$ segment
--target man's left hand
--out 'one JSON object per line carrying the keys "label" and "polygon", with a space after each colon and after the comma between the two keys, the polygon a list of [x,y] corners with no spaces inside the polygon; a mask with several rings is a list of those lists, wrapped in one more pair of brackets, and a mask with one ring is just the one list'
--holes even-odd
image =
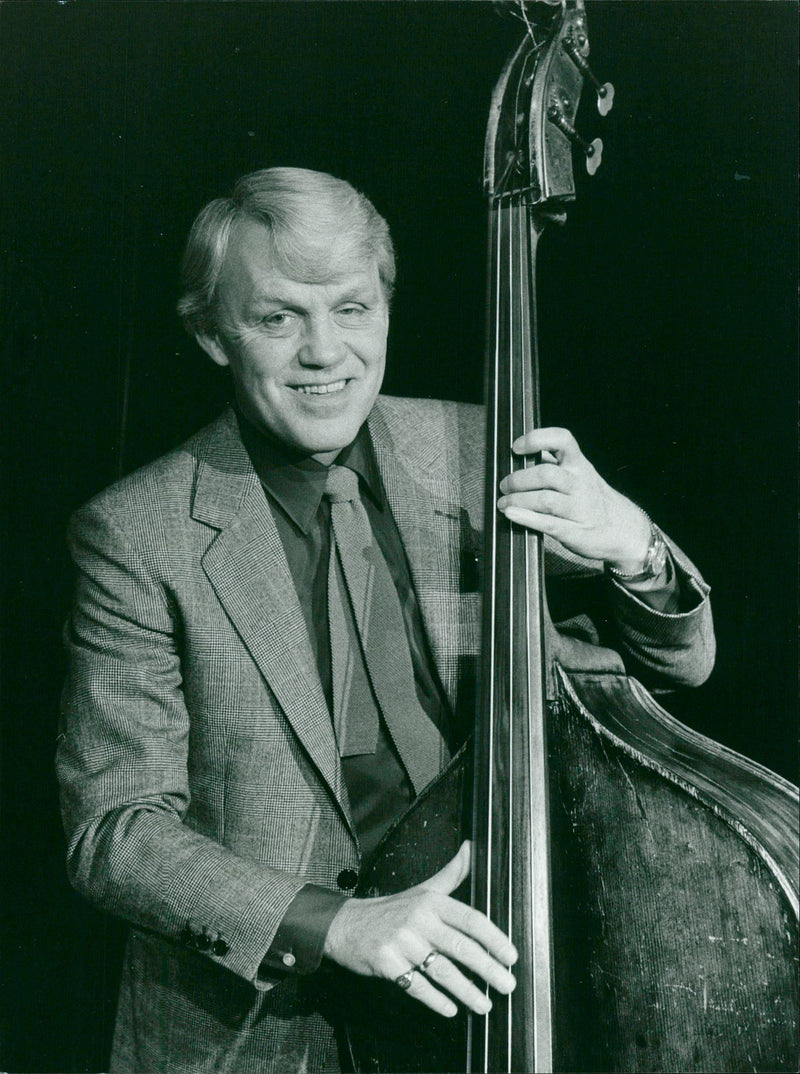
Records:
{"label": "man's left hand", "polygon": [[583,454],[575,439],[568,430],[559,428],[542,428],[530,432],[517,439],[512,446],[515,454],[526,457],[542,453],[538,464],[527,458],[525,467],[511,473],[500,482],[501,497],[497,506],[510,521],[550,536],[570,551],[587,558],[599,560],[625,573],[636,573],[644,563],[650,538],[650,524],[644,512],[606,482]]}

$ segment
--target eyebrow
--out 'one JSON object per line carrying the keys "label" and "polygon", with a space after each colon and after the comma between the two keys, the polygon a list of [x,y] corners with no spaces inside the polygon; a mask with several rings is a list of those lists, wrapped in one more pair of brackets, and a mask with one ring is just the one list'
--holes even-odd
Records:
{"label": "eyebrow", "polygon": [[298,304],[287,295],[283,296],[278,292],[269,292],[263,291],[253,295],[247,305],[254,308],[259,308],[266,305],[287,306],[295,306]]}
{"label": "eyebrow", "polygon": [[[369,279],[365,279],[362,283],[356,283],[335,295],[335,304],[358,299],[362,301],[379,301],[381,291],[380,286]],[[254,294],[249,305],[256,307],[271,305],[295,307],[302,304],[288,294],[283,294],[279,291],[270,291],[262,290]],[[326,286],[325,281],[321,281],[321,286]],[[330,286],[336,286],[332,282]]]}

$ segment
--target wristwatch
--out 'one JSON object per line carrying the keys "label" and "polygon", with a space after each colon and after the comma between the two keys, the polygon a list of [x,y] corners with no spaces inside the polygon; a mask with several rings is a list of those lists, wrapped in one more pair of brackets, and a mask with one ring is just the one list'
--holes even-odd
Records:
{"label": "wristwatch", "polygon": [[616,568],[611,566],[607,568],[609,574],[615,579],[623,583],[634,583],[652,580],[658,577],[664,570],[668,552],[667,546],[663,535],[657,526],[648,518],[650,525],[650,538],[643,566],[639,571],[628,573],[623,572]]}

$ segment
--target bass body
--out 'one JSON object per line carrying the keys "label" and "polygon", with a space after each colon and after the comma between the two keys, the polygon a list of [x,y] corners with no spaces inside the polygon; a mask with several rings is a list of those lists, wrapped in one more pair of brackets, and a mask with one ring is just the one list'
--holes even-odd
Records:
{"label": "bass body", "polygon": [[[553,942],[553,1071],[795,1071],[797,1066],[800,1031],[798,1027],[797,791],[778,776],[678,724],[635,682],[616,674],[559,672],[561,697],[548,706]],[[491,1020],[443,1019],[402,994],[393,983],[353,978],[347,984],[351,1057],[355,1070],[364,1072],[529,1071],[524,1054],[534,1043],[516,1043],[506,1027],[520,1024],[518,1007],[523,1013],[522,1038],[532,1031],[521,992],[526,986],[525,952],[512,997],[495,996]],[[387,834],[362,874],[358,896],[393,894],[425,880],[454,855],[469,828],[474,755],[471,741]],[[489,1035],[488,1063],[473,1051]]]}

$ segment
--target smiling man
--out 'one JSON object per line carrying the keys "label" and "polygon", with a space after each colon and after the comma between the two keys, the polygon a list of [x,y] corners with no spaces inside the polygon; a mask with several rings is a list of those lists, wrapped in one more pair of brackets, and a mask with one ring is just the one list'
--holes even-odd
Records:
{"label": "smiling man", "polygon": [[[413,998],[448,1017],[462,1005],[483,1014],[494,990],[513,990],[514,946],[488,919],[450,896],[469,871],[469,846],[420,887],[383,899],[352,898],[360,867],[388,827],[439,772],[471,729],[480,601],[473,584],[483,511],[483,415],[479,407],[381,397],[395,262],[387,226],[368,200],[337,178],[296,168],[254,172],[199,214],[187,242],[180,313],[203,350],[231,373],[235,405],[186,444],[107,490],[76,514],[70,531],[79,584],[67,635],[71,660],[58,758],[71,879],[90,900],[131,922],[110,1068],[115,1071],[331,1071],[339,1069],[332,999],[347,986],[337,969],[394,980]],[[502,481],[497,509],[547,535],[550,568],[601,598],[599,628],[640,678],[659,684],[702,682],[714,657],[707,589],[692,565],[633,504],[602,480],[565,429],[543,429],[521,436],[514,450],[545,460]],[[599,637],[587,619],[583,635]]]}

